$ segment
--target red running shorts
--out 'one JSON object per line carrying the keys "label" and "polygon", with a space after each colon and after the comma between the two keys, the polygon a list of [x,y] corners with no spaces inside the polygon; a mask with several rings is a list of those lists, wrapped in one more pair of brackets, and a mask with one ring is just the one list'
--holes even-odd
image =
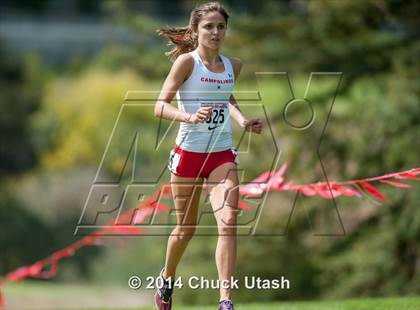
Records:
{"label": "red running shorts", "polygon": [[237,153],[235,149],[230,149],[222,151],[208,153],[192,152],[181,149],[177,144],[171,151],[168,163],[168,169],[174,174],[181,177],[189,177],[193,178],[198,177],[207,178],[214,169],[225,163],[231,162],[237,164]]}

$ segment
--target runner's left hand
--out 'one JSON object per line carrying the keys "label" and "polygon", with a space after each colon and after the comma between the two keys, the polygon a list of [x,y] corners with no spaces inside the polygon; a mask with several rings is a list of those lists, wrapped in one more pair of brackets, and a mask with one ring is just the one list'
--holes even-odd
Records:
{"label": "runner's left hand", "polygon": [[260,134],[262,130],[262,123],[261,119],[255,118],[253,118],[249,120],[245,120],[243,128],[245,128],[245,130],[250,131],[255,133]]}

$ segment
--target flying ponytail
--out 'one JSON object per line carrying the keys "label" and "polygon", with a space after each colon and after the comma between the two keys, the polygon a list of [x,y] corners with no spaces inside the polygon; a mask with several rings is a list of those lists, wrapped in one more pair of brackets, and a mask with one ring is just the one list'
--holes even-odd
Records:
{"label": "flying ponytail", "polygon": [[229,16],[221,3],[217,2],[210,2],[198,6],[191,11],[189,26],[183,27],[170,27],[168,26],[160,28],[156,30],[159,36],[165,37],[168,41],[168,45],[176,45],[173,49],[165,53],[173,63],[179,55],[190,52],[196,49],[198,45],[197,28],[202,17],[211,12],[219,12],[224,18],[227,25]]}
{"label": "flying ponytail", "polygon": [[182,54],[187,53],[194,50],[198,46],[198,42],[197,38],[192,29],[188,26],[184,27],[162,27],[157,30],[159,36],[165,36],[168,40],[168,45],[176,45],[173,49],[165,53],[169,58],[172,62],[175,61],[178,56]]}

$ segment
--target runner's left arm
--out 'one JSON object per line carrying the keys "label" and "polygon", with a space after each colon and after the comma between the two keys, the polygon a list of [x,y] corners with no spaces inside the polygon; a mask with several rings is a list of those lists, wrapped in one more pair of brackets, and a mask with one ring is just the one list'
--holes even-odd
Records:
{"label": "runner's left arm", "polygon": [[[229,99],[229,111],[231,116],[237,123],[241,128],[257,133],[261,133],[262,128],[262,124],[261,120],[256,118],[252,118],[249,120],[243,115],[236,100],[232,93]],[[235,79],[236,82],[242,68],[242,64],[240,59],[236,58],[231,58],[231,62],[233,67]]]}

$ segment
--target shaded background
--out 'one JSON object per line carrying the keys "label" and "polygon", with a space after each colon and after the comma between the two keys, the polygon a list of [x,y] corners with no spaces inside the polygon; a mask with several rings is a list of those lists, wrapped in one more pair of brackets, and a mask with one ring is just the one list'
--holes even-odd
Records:
{"label": "shaded background", "polygon": [[[162,25],[187,25],[195,1],[111,1],[5,0],[0,6],[0,275],[40,259],[80,238],[73,233],[118,113],[127,90],[159,90],[171,66],[164,53],[169,47],[154,31]],[[419,3],[413,0],[319,1],[232,1],[223,1],[231,17],[222,54],[242,58],[245,66],[236,86],[237,90],[260,90],[277,144],[282,153],[281,160],[290,162],[287,178],[302,183],[325,179],[316,152],[323,126],[314,127],[303,134],[286,126],[282,118],[284,103],[291,98],[287,83],[279,78],[256,78],[255,71],[287,71],[296,95],[302,97],[311,72],[343,72],[343,77],[320,149],[324,167],[330,180],[345,180],[373,176],[412,168],[419,165],[420,78]],[[377,206],[365,199],[338,197],[337,202],[346,236],[314,237],[315,232],[341,233],[336,221],[325,221],[331,214],[331,202],[311,197],[299,200],[286,236],[254,237],[239,237],[237,276],[254,275],[266,278],[277,278],[283,275],[291,281],[291,290],[241,290],[235,293],[242,301],[256,301],[416,295],[420,293],[420,263],[419,242],[420,236],[419,187],[415,183],[411,190],[401,190],[382,185],[380,189],[388,199],[382,206]],[[19,299],[44,288],[51,291],[50,283],[64,299],[69,286],[85,290],[109,287],[122,293],[113,298],[116,305],[150,303],[147,294],[132,296],[125,283],[132,273],[144,277],[157,274],[163,264],[166,237],[113,238],[109,240],[110,246],[86,248],[61,264],[57,277],[47,283],[35,280],[6,286],[5,295],[12,305],[21,306]],[[216,237],[197,237],[191,242],[178,271],[183,276],[198,274],[215,278],[217,274],[213,259]],[[295,195],[286,193],[271,193],[259,223],[265,232],[282,233]],[[268,168],[272,159],[272,142],[264,138],[252,140],[252,150],[241,163],[251,178]],[[334,79],[314,79],[311,100],[323,111],[330,107],[336,84]],[[127,119],[122,128],[128,132],[141,124],[146,142],[154,140],[158,120],[148,113],[138,113]],[[142,147],[137,159],[145,175],[156,174],[168,157],[166,152],[157,153]],[[211,303],[217,299],[217,291],[196,291],[186,288],[176,294],[183,303]],[[104,169],[110,177],[118,175],[127,155],[117,149]],[[299,121],[306,111],[297,109],[293,114]],[[164,141],[163,148],[169,149],[174,142],[170,138]]]}

